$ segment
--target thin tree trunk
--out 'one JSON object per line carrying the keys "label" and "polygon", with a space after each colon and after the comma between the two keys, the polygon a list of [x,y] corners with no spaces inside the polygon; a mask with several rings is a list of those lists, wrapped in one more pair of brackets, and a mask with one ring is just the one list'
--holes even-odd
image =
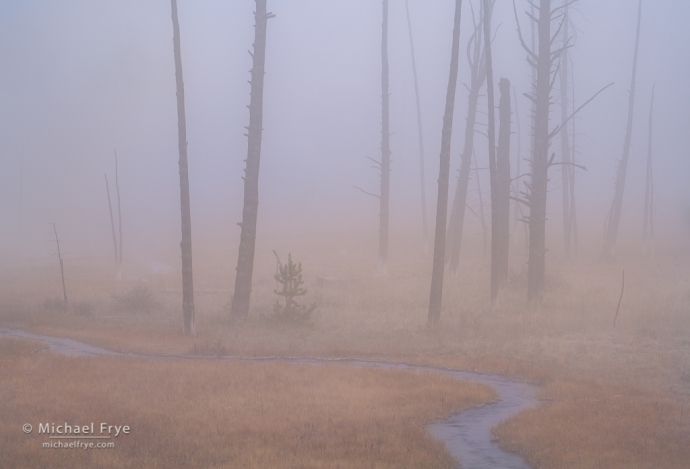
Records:
{"label": "thin tree trunk", "polygon": [[450,153],[454,107],[457,83],[459,52],[459,43],[462,0],[456,0],[455,5],[453,36],[450,69],[442,131],[437,207],[434,248],[432,275],[428,319],[428,326],[434,326],[439,322],[441,313],[443,280],[445,261],[446,227],[449,185],[450,159]]}
{"label": "thin tree trunk", "polygon": [[483,23],[483,33],[486,58],[486,74],[488,106],[488,145],[490,182],[492,239],[491,244],[491,276],[490,295],[492,307],[497,307],[498,290],[500,281],[499,277],[500,251],[498,239],[500,235],[498,201],[498,195],[495,126],[495,103],[491,40],[491,10],[487,0],[482,0],[486,14]]}
{"label": "thin tree trunk", "polygon": [[[570,145],[567,125],[565,123],[569,116],[568,107],[568,49],[564,49],[561,55],[560,62],[560,83],[561,105],[561,147],[562,195],[563,217],[564,251],[566,262],[570,262],[571,252],[572,218],[571,196],[570,193],[571,172],[575,170],[570,164]],[[562,32],[562,46],[566,46],[569,40],[569,22],[568,11],[569,3],[573,0],[564,0],[564,14]]]}
{"label": "thin tree trunk", "polygon": [[511,124],[510,85],[509,80],[502,78],[499,83],[500,94],[499,109],[499,119],[500,125],[492,191],[492,275],[491,298],[493,307],[498,307],[498,293],[508,276],[509,263],[510,229],[510,147]]}
{"label": "thin tree trunk", "polygon": [[551,0],[540,0],[539,7],[539,15],[537,20],[538,52],[531,51],[530,56],[536,66],[536,90],[532,98],[535,104],[534,149],[532,157],[532,175],[528,198],[530,210],[529,219],[528,289],[528,300],[532,302],[541,300],[545,275],[546,233],[546,211],[549,159],[548,155],[549,145],[549,113],[550,103],[551,73],[554,58],[551,49]]}
{"label": "thin tree trunk", "polygon": [[235,286],[231,307],[231,315],[240,320],[244,320],[248,316],[249,312],[255,250],[256,232],[258,209],[258,188],[262,133],[263,91],[264,83],[267,21],[275,15],[267,12],[267,0],[256,0],[255,23],[255,34],[253,58],[253,67],[251,71],[250,119],[248,129],[248,153],[244,181],[244,203],[238,259],[236,271]]}
{"label": "thin tree trunk", "polygon": [[[519,115],[518,101],[514,85],[513,87],[513,94],[515,102],[515,112],[517,128],[517,139],[516,166],[516,172],[514,190],[514,196],[518,199],[520,195],[521,169],[521,148],[522,142],[521,135],[522,135]],[[519,243],[517,234],[518,232],[518,225],[524,217],[519,203],[515,200],[514,205],[513,240],[514,247],[517,247]],[[523,223],[524,227],[525,252],[527,252],[528,246],[528,238],[527,225]]]}
{"label": "thin tree trunk", "polygon": [[468,44],[467,52],[471,78],[468,102],[468,107],[465,131],[465,139],[461,162],[461,166],[458,178],[450,216],[447,236],[450,245],[446,256],[450,263],[450,272],[456,275],[459,262],[461,244],[464,225],[465,209],[467,205],[467,196],[473,151],[476,119],[478,100],[481,88],[486,78],[485,58],[481,31],[483,26],[484,10],[483,0],[480,9],[480,21],[475,26],[475,30]]}
{"label": "thin tree trunk", "polygon": [[62,260],[61,254],[58,236],[55,223],[52,223],[53,226],[56,240],[57,250],[59,261],[61,273],[61,277],[63,290],[63,296],[65,308],[67,307],[68,301],[66,291],[66,287],[64,275],[63,258]]}
{"label": "thin tree trunk", "polygon": [[615,257],[615,246],[621,218],[623,200],[632,135],[632,128],[636,86],[636,74],[638,58],[642,5],[642,0],[640,0],[638,10],[638,18],[633,62],[633,66],[631,84],[626,132],[622,157],[619,163],[615,187],[615,194],[607,220],[605,229],[604,250],[604,259],[612,261]]}
{"label": "thin tree trunk", "polygon": [[[569,174],[570,176],[570,194],[571,198],[570,209],[570,214],[572,221],[572,231],[573,253],[577,260],[579,253],[579,242],[577,218],[577,211],[575,193],[575,175],[576,153],[576,146],[575,142],[576,138],[575,123],[576,118],[572,118],[572,143],[571,147],[572,153],[571,161],[573,166]],[[575,106],[575,93],[574,74],[573,72],[572,91],[572,102],[574,108]]]}
{"label": "thin tree trunk", "polygon": [[411,54],[414,82],[416,103],[420,160],[421,203],[422,213],[423,241],[423,251],[426,255],[428,251],[428,237],[427,214],[426,194],[425,183],[425,165],[423,135],[421,110],[419,90],[414,45],[408,0],[405,0],[408,28],[409,33]]}
{"label": "thin tree trunk", "polygon": [[119,246],[118,250],[117,269],[116,276],[119,281],[122,277],[122,221],[121,212],[120,191],[119,187],[118,166],[118,162],[116,150],[114,151],[115,161],[115,180],[117,201],[118,215]]}
{"label": "thin tree trunk", "polygon": [[382,26],[382,44],[381,48],[382,60],[382,132],[381,155],[381,187],[379,200],[380,204],[379,254],[379,270],[385,274],[388,257],[389,225],[389,203],[390,181],[390,154],[389,101],[389,78],[388,55],[388,0],[382,0],[383,15]]}
{"label": "thin tree trunk", "polygon": [[477,188],[480,207],[480,217],[482,226],[483,244],[483,255],[484,259],[486,258],[488,245],[488,233],[483,200],[483,196],[480,183],[480,176],[479,169],[476,158],[476,154],[473,152],[476,179],[477,183]]}
{"label": "thin tree trunk", "polygon": [[110,194],[109,190],[109,186],[108,179],[106,173],[105,178],[106,186],[110,217],[111,225],[112,235],[114,246],[114,251],[116,271],[117,273],[119,270],[119,260],[117,240],[115,229],[113,213]]}
{"label": "thin tree trunk", "polygon": [[180,43],[180,33],[177,10],[177,0],[171,0],[176,78],[178,125],[179,168],[180,182],[181,218],[181,231],[182,237],[181,242],[183,311],[183,333],[187,336],[195,336],[195,322],[192,257],[191,220],[188,170],[186,125],[184,91]]}
{"label": "thin tree trunk", "polygon": [[653,257],[653,231],[652,227],[653,197],[652,192],[653,182],[652,165],[653,143],[653,109],[654,105],[655,85],[652,91],[649,119],[648,150],[646,173],[645,200],[643,227],[643,255]]}

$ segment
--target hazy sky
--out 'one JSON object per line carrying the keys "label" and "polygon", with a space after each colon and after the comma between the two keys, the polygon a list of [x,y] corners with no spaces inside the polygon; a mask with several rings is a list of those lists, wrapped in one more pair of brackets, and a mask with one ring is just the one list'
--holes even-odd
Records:
{"label": "hazy sky", "polygon": [[[112,249],[104,176],[114,179],[113,150],[119,154],[125,239],[137,240],[143,251],[164,242],[176,245],[179,231],[179,189],[175,89],[170,2],[163,0],[3,0],[0,4],[0,257],[22,246],[40,257],[51,255],[50,222],[59,224],[68,255],[110,254]],[[365,156],[380,157],[380,81],[381,1],[365,0],[269,0],[269,10],[277,15],[268,26],[263,145],[260,184],[260,228],[288,221],[311,223],[337,215],[342,225],[354,221],[371,226],[373,240],[377,229],[378,203],[352,187],[377,192],[378,176]],[[250,50],[253,40],[253,1],[178,0],[187,112],[192,213],[195,240],[211,236],[236,240],[242,205],[242,174],[246,152],[245,126],[248,122]],[[690,30],[690,3],[678,0],[644,1],[635,120],[623,222],[637,231],[642,212],[649,104],[652,86],[656,83],[655,128],[655,178],[659,218],[676,225],[690,205]],[[580,218],[600,234],[612,196],[617,162],[622,153],[637,12],[635,0],[579,0],[571,17],[577,31],[572,53],[576,99],[579,104],[610,82],[616,83],[581,113],[576,122],[579,159],[589,170],[578,174]],[[389,46],[392,138],[391,215],[394,224],[418,227],[420,216],[416,115],[404,0],[390,0]],[[441,127],[447,81],[454,5],[453,0],[409,0],[418,62],[425,139],[428,212],[433,223]],[[495,78],[508,77],[516,87],[522,128],[522,155],[526,158],[530,142],[527,134],[529,69],[518,41],[511,1],[497,0],[494,25],[499,27],[494,49]],[[452,172],[460,166],[468,90],[458,85],[452,152]],[[464,48],[471,31],[470,1],[463,2],[460,82],[468,78]],[[560,170],[552,174],[550,227],[559,228]],[[486,158],[486,140],[480,135],[475,141],[480,167]],[[524,33],[529,30],[525,0],[516,0]],[[560,108],[553,106],[552,127],[560,121]]]}

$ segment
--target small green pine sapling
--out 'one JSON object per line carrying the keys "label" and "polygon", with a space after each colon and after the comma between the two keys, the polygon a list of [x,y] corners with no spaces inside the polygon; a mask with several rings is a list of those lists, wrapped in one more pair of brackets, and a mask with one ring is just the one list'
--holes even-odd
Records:
{"label": "small green pine sapling", "polygon": [[285,322],[292,323],[303,324],[308,322],[312,313],[316,309],[317,305],[315,302],[308,306],[299,304],[295,301],[295,297],[306,295],[307,290],[301,287],[304,283],[302,275],[302,263],[296,264],[291,260],[291,253],[288,256],[288,263],[284,265],[278,262],[278,272],[274,277],[280,286],[282,286],[281,290],[273,290],[276,294],[284,298],[284,303],[277,299],[273,308],[276,319]]}

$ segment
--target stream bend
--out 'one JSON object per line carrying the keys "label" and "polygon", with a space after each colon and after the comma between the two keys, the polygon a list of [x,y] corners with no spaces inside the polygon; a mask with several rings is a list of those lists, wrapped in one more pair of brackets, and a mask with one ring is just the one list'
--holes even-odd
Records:
{"label": "stream bend", "polygon": [[261,361],[281,361],[291,363],[340,363],[355,366],[362,366],[387,369],[434,372],[462,380],[479,382],[493,387],[499,395],[498,402],[468,409],[449,418],[429,425],[428,429],[435,438],[443,440],[451,453],[461,461],[463,469],[531,469],[519,454],[503,451],[496,442],[491,441],[491,427],[527,408],[538,406],[537,385],[513,380],[499,375],[454,370],[446,368],[344,358],[304,358],[275,356],[267,357],[243,357],[235,356],[221,357],[199,356],[162,356],[141,354],[123,353],[92,345],[72,339],[35,334],[23,330],[0,327],[0,336],[6,337],[30,339],[47,345],[52,352],[72,356],[116,356],[138,358],[165,359],[227,359]]}

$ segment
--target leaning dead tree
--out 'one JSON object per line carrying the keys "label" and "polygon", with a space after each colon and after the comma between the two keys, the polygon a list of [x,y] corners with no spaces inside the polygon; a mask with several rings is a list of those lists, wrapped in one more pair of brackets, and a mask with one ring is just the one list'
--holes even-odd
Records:
{"label": "leaning dead tree", "polygon": [[653,205],[653,169],[652,164],[653,142],[653,109],[654,105],[655,85],[652,90],[652,94],[650,108],[648,130],[648,151],[646,171],[645,200],[643,223],[643,255],[653,257],[654,255],[654,228]]}
{"label": "leaning dead tree", "polygon": [[[108,179],[106,173],[105,178],[107,195],[111,225],[112,235],[114,247],[114,251],[116,271],[119,274],[120,271],[119,266],[119,258],[117,240],[115,229],[111,199],[110,195]],[[117,275],[118,280],[119,279],[119,275]]]}
{"label": "leaning dead tree", "polygon": [[389,108],[389,78],[388,55],[388,0],[382,0],[382,44],[381,48],[382,66],[382,134],[380,172],[380,195],[379,199],[380,205],[379,250],[379,271],[385,272],[388,259],[389,217],[390,171],[390,154],[391,156],[390,143]]}
{"label": "leaning dead tree", "polygon": [[258,186],[262,136],[263,106],[263,97],[265,66],[266,36],[268,19],[273,18],[274,14],[267,12],[267,0],[256,0],[254,52],[249,52],[253,59],[250,85],[251,89],[249,109],[250,117],[247,135],[248,139],[248,151],[246,163],[244,182],[244,202],[238,258],[236,270],[235,287],[231,305],[231,315],[237,319],[242,320],[248,317],[252,284],[258,210]]}
{"label": "leaning dead tree", "polygon": [[57,253],[60,267],[63,293],[64,305],[66,309],[68,302],[66,291],[66,286],[65,282],[64,273],[63,259],[61,255],[60,245],[55,223],[52,224],[54,231],[57,248]]}
{"label": "leaning dead tree", "polygon": [[[533,93],[525,94],[535,105],[530,181],[525,183],[526,190],[518,200],[529,208],[528,224],[529,232],[528,273],[528,300],[532,302],[541,300],[544,285],[546,252],[546,207],[548,188],[548,169],[554,165],[555,153],[549,156],[549,146],[551,141],[574,115],[612,84],[607,85],[581,106],[553,130],[549,132],[549,113],[551,101],[551,92],[558,68],[554,69],[563,51],[569,47],[568,43],[553,51],[552,47],[564,24],[563,7],[551,8],[551,0],[539,0],[538,16],[528,15],[535,24],[537,31],[538,51],[527,46],[523,38],[514,1],[513,5],[520,41],[528,56],[528,62],[536,71],[536,84]],[[552,25],[556,21],[556,32],[552,35]]]}
{"label": "leaning dead tree", "polygon": [[[464,225],[465,209],[467,205],[467,197],[474,143],[477,109],[480,91],[486,79],[486,61],[484,43],[482,39],[482,31],[485,14],[484,1],[480,2],[479,23],[474,20],[474,31],[468,42],[467,49],[467,56],[470,72],[470,81],[464,145],[461,161],[461,167],[459,173],[449,221],[447,237],[449,245],[446,256],[450,264],[450,272],[456,275],[459,262],[461,244]],[[488,3],[493,7],[495,0]]]}
{"label": "leaning dead tree", "polygon": [[[493,307],[498,307],[498,299],[499,289],[508,277],[509,263],[509,250],[510,240],[509,236],[510,224],[510,145],[511,123],[510,84],[509,80],[502,78],[499,83],[500,96],[499,107],[499,119],[500,125],[495,160],[490,162],[490,170],[493,174],[491,178],[492,208],[492,250],[491,273],[491,302]],[[489,54],[489,47],[486,52]]]}
{"label": "leaning dead tree", "polygon": [[122,222],[119,185],[117,152],[114,152],[115,158],[115,181],[117,202],[118,216],[119,240],[119,247],[118,244],[118,240],[115,231],[115,227],[107,174],[105,176],[107,194],[113,241],[114,245],[114,249],[116,269],[116,277],[119,281],[122,276]]}
{"label": "leaning dead tree", "polygon": [[428,320],[428,325],[433,326],[437,324],[440,318],[442,301],[443,278],[445,263],[446,225],[448,203],[450,160],[450,153],[454,108],[458,71],[460,25],[462,0],[455,0],[454,24],[449,79],[448,84],[442,130],[438,187],[437,209],[433,257],[433,261]]}
{"label": "leaning dead tree", "polygon": [[176,0],[171,0],[172,12],[174,52],[176,77],[177,108],[178,118],[178,138],[181,214],[181,232],[182,236],[181,243],[183,310],[183,333],[187,336],[195,336],[195,320],[192,258],[191,218],[188,171],[186,125],[184,91],[181,56],[180,35]]}
{"label": "leaning dead tree", "polygon": [[406,11],[411,53],[411,58],[413,73],[415,92],[417,116],[419,150],[420,154],[420,171],[421,193],[422,222],[423,232],[423,251],[425,255],[428,251],[428,238],[427,215],[425,179],[425,167],[423,134],[420,99],[416,63],[411,21],[410,16],[408,0],[405,0]]}
{"label": "leaning dead tree", "polygon": [[627,124],[622,157],[619,162],[615,186],[615,193],[613,201],[605,222],[604,245],[603,254],[604,260],[613,260],[615,256],[615,246],[620,223],[629,156],[630,152],[632,134],[633,114],[635,101],[636,83],[636,75],[639,45],[642,5],[642,0],[640,0],[638,8],[638,17],[633,62],[631,85],[629,96]]}

